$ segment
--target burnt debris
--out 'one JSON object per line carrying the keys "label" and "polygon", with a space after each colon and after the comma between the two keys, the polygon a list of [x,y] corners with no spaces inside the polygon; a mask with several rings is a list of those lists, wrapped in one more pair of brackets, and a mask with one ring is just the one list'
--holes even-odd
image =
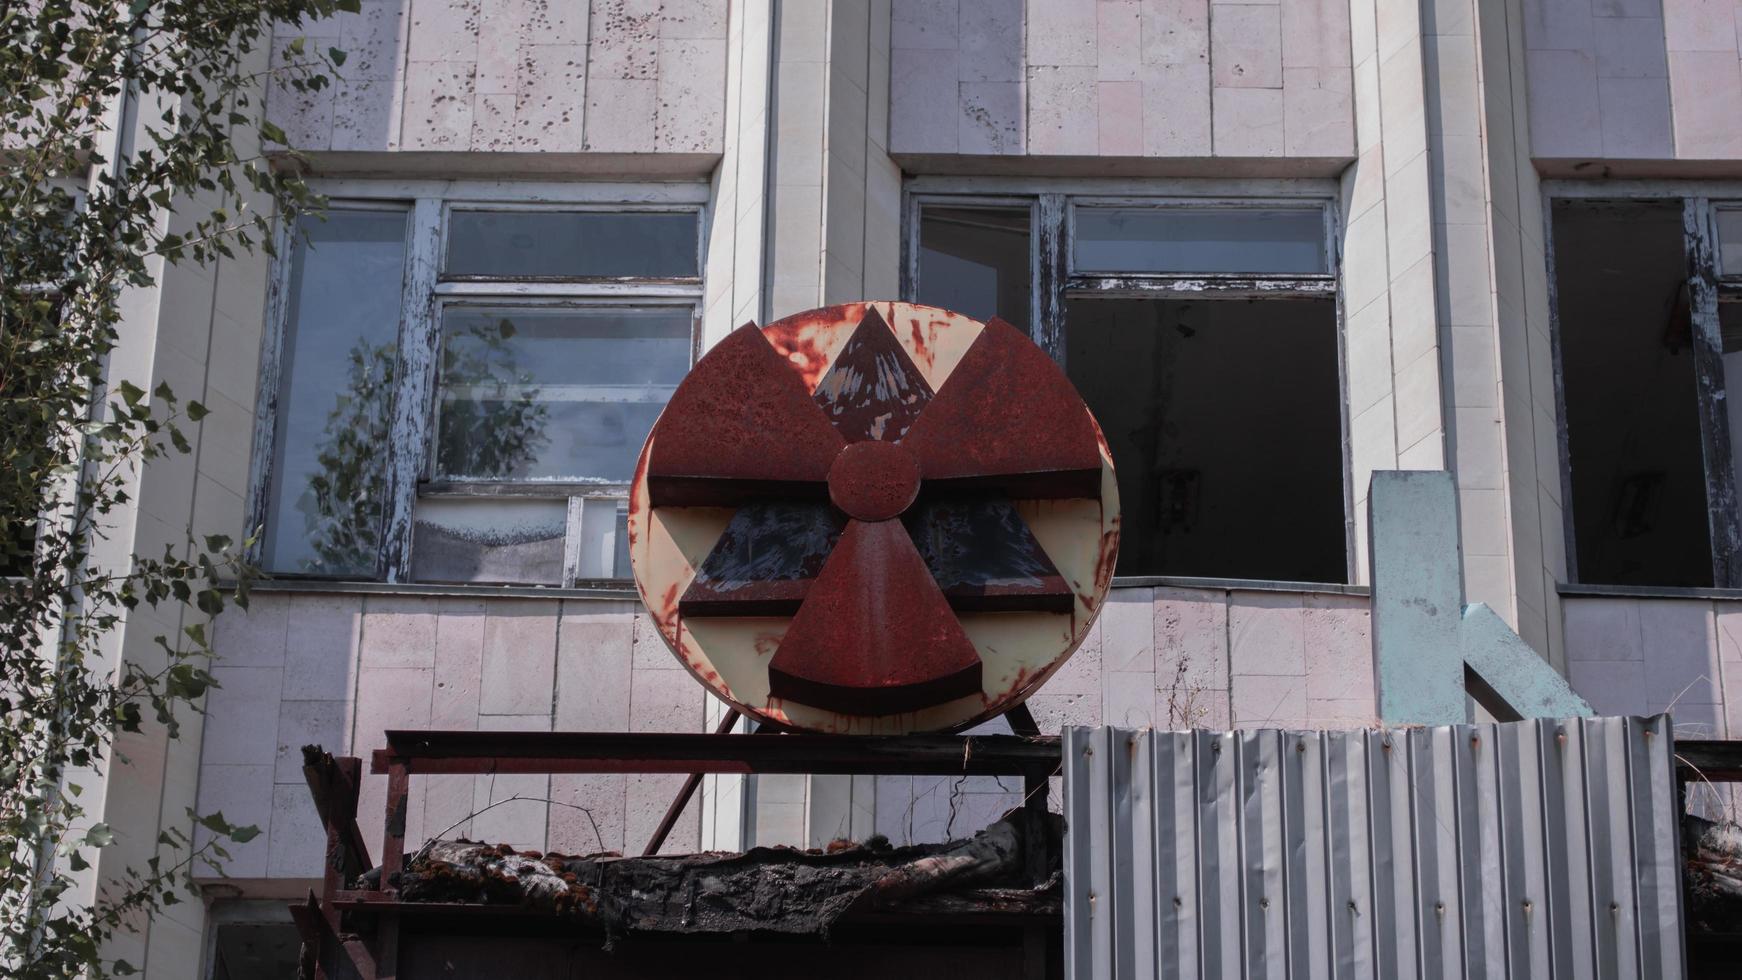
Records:
{"label": "burnt debris", "polygon": [[584,856],[517,851],[508,846],[460,841],[436,841],[409,858],[397,881],[400,902],[508,906],[527,912],[569,917],[612,934],[628,931],[709,934],[757,931],[797,934],[824,933],[845,914],[898,908],[909,903],[952,897],[972,907],[983,890],[989,909],[1008,902],[1012,890],[1038,895],[1058,891],[1063,823],[1056,815],[1048,823],[1044,847],[1050,876],[1040,887],[1030,886],[1025,871],[1025,839],[1019,822],[1003,819],[964,841],[895,847],[879,835],[863,843],[837,842],[826,849],[759,847],[743,853],[712,853],[678,856],[622,857],[612,853]]}

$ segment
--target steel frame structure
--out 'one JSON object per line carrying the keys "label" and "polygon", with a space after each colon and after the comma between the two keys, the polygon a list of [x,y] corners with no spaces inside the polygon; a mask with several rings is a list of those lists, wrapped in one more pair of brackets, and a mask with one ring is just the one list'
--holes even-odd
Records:
{"label": "steel frame structure", "polygon": [[[412,775],[680,773],[690,775],[644,852],[654,854],[704,774],[797,774],[968,776],[1022,776],[1024,783],[1023,823],[1026,840],[1044,840],[1048,809],[1048,779],[1061,771],[1061,739],[1039,735],[1026,708],[1011,713],[1016,735],[847,736],[776,732],[728,733],[737,716],[729,714],[716,733],[552,733],[388,730],[386,748],[373,752],[368,771],[387,777],[384,835],[376,864],[355,820],[364,766],[361,759],[305,750],[304,776],[326,831],[327,859],[322,892],[290,907],[303,941],[303,976],[322,978],[356,975],[368,980],[398,977],[401,922],[413,917],[530,917],[514,908],[401,901],[394,881],[405,862],[405,827]],[[1057,929],[1058,901],[1044,898],[1031,907],[988,911],[983,918],[1035,931],[1040,926]],[[1040,885],[1048,876],[1046,848],[1028,847],[1026,872],[1032,884]],[[375,889],[355,889],[347,886],[377,866],[380,874]],[[1045,943],[1044,933],[1036,931],[1032,942]],[[348,972],[335,972],[336,963],[347,963]]]}

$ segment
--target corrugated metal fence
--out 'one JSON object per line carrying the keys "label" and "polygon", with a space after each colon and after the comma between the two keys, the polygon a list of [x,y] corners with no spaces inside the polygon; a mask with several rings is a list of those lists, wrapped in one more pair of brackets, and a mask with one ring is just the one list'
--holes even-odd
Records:
{"label": "corrugated metal fence", "polygon": [[1672,735],[1666,716],[1603,718],[1349,732],[1169,732],[1072,728],[1065,735],[1065,802],[1068,818],[1065,913],[1067,974],[1074,978],[1549,978],[1679,978],[1685,975]]}

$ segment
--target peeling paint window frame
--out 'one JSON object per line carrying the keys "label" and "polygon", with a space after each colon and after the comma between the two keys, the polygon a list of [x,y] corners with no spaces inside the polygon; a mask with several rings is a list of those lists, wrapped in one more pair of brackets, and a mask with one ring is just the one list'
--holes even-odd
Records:
{"label": "peeling paint window frame", "polygon": [[[913,301],[918,294],[921,214],[926,207],[1029,207],[1031,218],[1031,337],[1065,369],[1065,311],[1068,298],[1331,299],[1335,305],[1344,529],[1345,582],[1356,583],[1359,575],[1350,435],[1345,314],[1342,293],[1339,193],[1334,180],[1088,180],[923,177],[910,179],[904,188],[901,281],[902,297]],[[1323,216],[1327,273],[1306,275],[1141,273],[1117,275],[1075,273],[1072,260],[1075,207],[1216,208],[1255,210],[1319,208]],[[1114,585],[1137,586],[1175,581],[1169,576],[1116,576]]]}
{"label": "peeling paint window frame", "polygon": [[1720,316],[1721,304],[1742,304],[1742,274],[1723,275],[1719,244],[1718,213],[1742,209],[1742,185],[1735,182],[1668,181],[1594,181],[1544,180],[1541,200],[1558,443],[1567,585],[1584,584],[1580,576],[1571,479],[1571,464],[1562,355],[1563,336],[1558,299],[1553,206],[1563,202],[1595,203],[1678,202],[1683,211],[1684,255],[1688,268],[1687,291],[1695,365],[1695,381],[1708,506],[1708,532],[1712,555],[1712,588],[1742,589],[1742,504],[1739,500],[1733,445],[1725,403],[1727,394]]}
{"label": "peeling paint window frame", "polygon": [[[310,181],[336,208],[396,205],[410,210],[391,432],[387,453],[388,495],[382,540],[373,575],[346,578],[402,583],[412,582],[416,505],[420,497],[470,498],[531,497],[562,501],[567,511],[561,588],[622,584],[627,576],[592,574],[622,548],[617,539],[626,509],[628,484],[597,481],[431,481],[442,310],[450,304],[552,309],[573,306],[674,307],[690,311],[689,365],[699,356],[709,192],[705,183],[382,180],[341,178]],[[697,276],[668,278],[599,276],[531,277],[443,276],[448,216],[455,210],[689,212],[697,216]],[[276,422],[275,389],[286,323],[291,232],[280,228],[278,253],[268,290],[267,337],[261,352],[261,384],[247,513],[250,527],[263,528],[271,490],[270,434]],[[264,547],[258,539],[251,546],[256,561]],[[283,575],[288,578],[333,578],[329,576]]]}

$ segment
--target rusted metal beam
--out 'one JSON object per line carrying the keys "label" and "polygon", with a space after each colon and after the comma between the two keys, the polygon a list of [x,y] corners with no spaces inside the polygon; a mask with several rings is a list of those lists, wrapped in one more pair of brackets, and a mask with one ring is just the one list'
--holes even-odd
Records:
{"label": "rusted metal beam", "polygon": [[1674,754],[1679,778],[1687,781],[1742,782],[1742,740],[1699,740],[1675,739]]}
{"label": "rusted metal beam", "polygon": [[354,757],[335,758],[318,746],[304,746],[304,776],[322,821],[326,840],[326,871],[323,882],[323,896],[326,901],[327,928],[334,929],[338,927],[337,913],[332,910],[330,898],[344,883],[372,868],[368,847],[355,820],[361,784],[361,760]]}
{"label": "rusted metal beam", "polygon": [[388,778],[385,808],[383,851],[381,862],[381,880],[383,888],[391,888],[393,879],[401,869],[404,855],[404,838],[407,824],[410,770],[404,758],[394,758],[389,760],[385,768]]}
{"label": "rusted metal beam", "polygon": [[[682,812],[698,788],[703,774],[698,772],[689,774],[680,790],[668,808],[643,851],[643,855],[648,856],[657,854]],[[728,708],[714,731],[716,736],[727,736],[742,715],[734,708]]]}
{"label": "rusted metal beam", "polygon": [[1016,775],[1057,768],[1061,757],[1058,737],[916,735],[908,736],[861,736],[788,733],[777,736],[652,733],[554,733],[392,730],[385,732],[388,748],[374,752],[371,772],[391,775],[393,770],[426,774],[736,773],[942,775]]}
{"label": "rusted metal beam", "polygon": [[328,927],[328,922],[322,911],[322,903],[311,889],[303,903],[290,903],[288,909],[302,942],[299,958],[299,976],[313,980],[326,980],[327,974],[323,967],[324,959],[323,953],[330,953],[338,948],[337,938]]}

